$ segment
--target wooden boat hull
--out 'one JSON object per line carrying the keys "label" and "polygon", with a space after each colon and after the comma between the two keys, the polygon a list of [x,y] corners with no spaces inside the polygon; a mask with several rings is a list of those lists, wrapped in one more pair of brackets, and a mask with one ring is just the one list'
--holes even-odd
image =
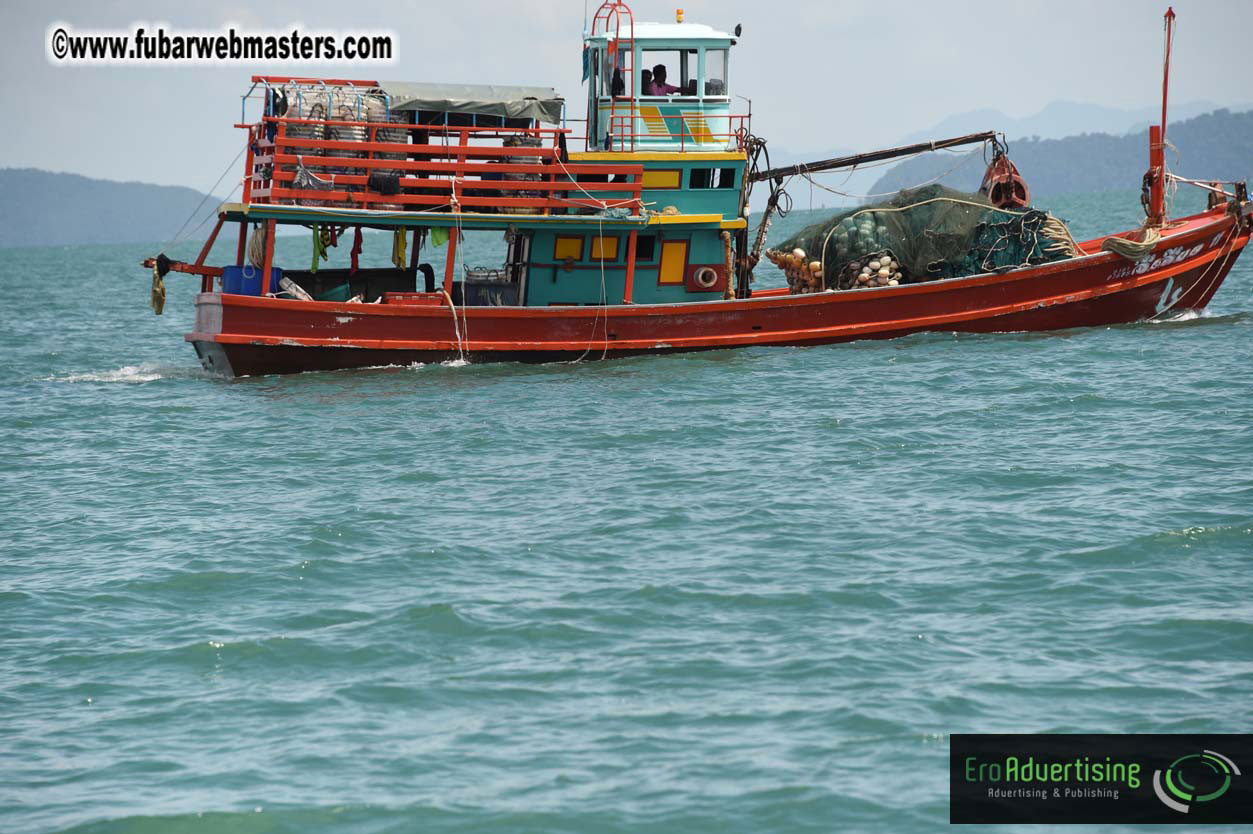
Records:
{"label": "wooden boat hull", "polygon": [[197,329],[186,336],[208,369],[230,376],[269,374],[434,362],[464,357],[471,361],[562,361],[759,345],[816,345],[874,338],[891,338],[921,331],[1005,332],[1050,330],[1131,322],[1205,308],[1250,238],[1246,221],[1221,208],[1174,223],[1150,255],[1137,263],[1099,250],[1100,239],[1082,245],[1086,256],[1028,269],[918,284],[809,295],[788,295],[783,291],[763,291],[748,299],[666,305],[631,305],[596,307],[473,307],[452,309],[446,305],[352,304],[295,301],[215,293],[197,295]]}

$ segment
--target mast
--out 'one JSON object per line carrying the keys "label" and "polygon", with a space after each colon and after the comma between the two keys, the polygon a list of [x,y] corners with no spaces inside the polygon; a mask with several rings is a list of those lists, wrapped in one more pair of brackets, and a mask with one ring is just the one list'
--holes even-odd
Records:
{"label": "mast", "polygon": [[1176,15],[1173,11],[1173,7],[1168,7],[1164,17],[1165,41],[1164,67],[1163,76],[1161,128],[1163,144],[1166,139],[1169,79],[1170,63],[1173,40],[1174,24]]}
{"label": "mast", "polygon": [[1149,131],[1150,167],[1144,178],[1142,199],[1146,212],[1146,226],[1162,226],[1166,221],[1165,189],[1166,183],[1165,150],[1166,144],[1170,60],[1173,43],[1174,26],[1176,15],[1169,6],[1164,16],[1164,50],[1161,121],[1159,125],[1151,126]]}

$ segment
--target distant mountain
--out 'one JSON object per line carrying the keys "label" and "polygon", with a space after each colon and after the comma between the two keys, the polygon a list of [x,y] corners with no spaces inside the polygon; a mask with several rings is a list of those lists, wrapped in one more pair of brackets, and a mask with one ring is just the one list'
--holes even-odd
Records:
{"label": "distant mountain", "polygon": [[[101,243],[166,241],[172,238],[205,196],[190,188],[93,179],[73,174],[55,173],[29,168],[0,168],[0,247]],[[209,197],[186,227],[190,231],[217,208],[219,199]],[[207,236],[208,227],[207,223],[199,229],[198,240]]]}
{"label": "distant mountain", "polygon": [[[1160,106],[1129,109],[1069,101],[1053,101],[1036,114],[1021,118],[1012,118],[995,109],[981,109],[953,115],[927,130],[910,134],[900,144],[907,144],[989,130],[1004,133],[1008,140],[1028,138],[1054,139],[1086,133],[1102,133],[1120,135],[1144,129],[1160,120]],[[1171,121],[1181,121],[1220,109],[1218,104],[1206,101],[1195,101],[1173,105],[1170,111]]]}
{"label": "distant mountain", "polygon": [[[1010,155],[1035,195],[1138,189],[1148,163],[1147,129],[1130,134],[1118,136],[1100,133],[1087,133],[1060,139],[1029,139],[1010,142]],[[1167,151],[1167,163],[1174,174],[1197,179],[1243,180],[1253,178],[1253,110],[1236,114],[1224,109],[1169,125],[1168,140],[1179,152]],[[870,193],[890,192],[927,182],[956,167],[938,181],[955,188],[972,191],[979,187],[985,169],[981,150],[965,155],[941,153],[921,155],[893,167],[871,187]]]}

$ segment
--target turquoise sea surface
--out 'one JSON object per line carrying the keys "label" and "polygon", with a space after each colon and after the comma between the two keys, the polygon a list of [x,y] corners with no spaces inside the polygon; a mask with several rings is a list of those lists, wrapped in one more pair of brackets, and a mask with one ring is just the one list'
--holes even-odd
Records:
{"label": "turquoise sea surface", "polygon": [[[956,732],[1248,732],[1253,724],[1253,256],[1244,256],[1206,313],[1174,321],[1045,333],[930,335],[816,348],[762,348],[548,366],[449,364],[228,381],[203,374],[182,334],[191,328],[194,279],[171,275],[165,316],[148,310],[149,276],[138,264],[156,244],[0,250],[0,530],[0,832],[154,832],[903,832],[948,830],[948,734]],[[1080,238],[1139,224],[1135,193],[1050,200]],[[280,260],[307,264],[310,240],[281,238]],[[366,263],[386,263],[391,238],[367,237]],[[777,242],[815,216],[799,210],[773,227]],[[490,263],[495,239],[473,242],[468,261]],[[225,232],[214,258],[234,257]],[[197,243],[166,250],[192,259]]]}

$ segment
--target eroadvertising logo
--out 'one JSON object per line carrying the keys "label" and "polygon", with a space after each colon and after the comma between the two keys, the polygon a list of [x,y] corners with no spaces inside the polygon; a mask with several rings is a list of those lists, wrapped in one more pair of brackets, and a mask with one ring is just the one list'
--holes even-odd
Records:
{"label": "eroadvertising logo", "polygon": [[[1216,800],[1225,795],[1232,785],[1232,777],[1242,775],[1236,763],[1226,756],[1211,750],[1205,750],[1201,753],[1191,753],[1180,757],[1163,770],[1154,770],[1153,787],[1156,794],[1163,804],[1180,813],[1188,814],[1193,803],[1204,803]],[[1188,779],[1199,783],[1194,785]]]}
{"label": "eroadvertising logo", "polygon": [[1191,826],[1207,823],[1253,823],[1253,780],[1243,777],[1241,766],[1253,761],[1253,735],[953,735],[950,748],[950,823],[1185,823]]}

